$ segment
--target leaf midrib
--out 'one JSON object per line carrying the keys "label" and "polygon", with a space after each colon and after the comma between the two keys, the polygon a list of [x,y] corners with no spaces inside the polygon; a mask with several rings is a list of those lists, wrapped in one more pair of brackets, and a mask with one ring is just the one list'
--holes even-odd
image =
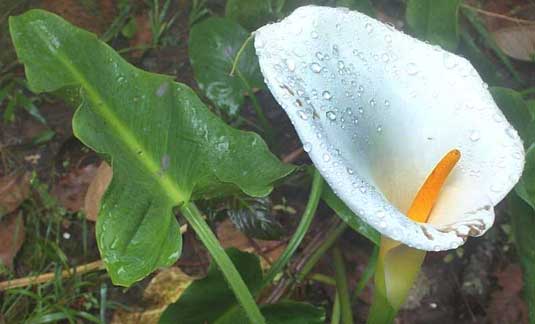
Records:
{"label": "leaf midrib", "polygon": [[[109,105],[95,88],[85,79],[84,75],[73,66],[64,53],[58,50],[55,56],[75,78],[86,92],[95,109],[99,112],[103,119],[107,120],[110,126],[115,129],[119,136],[117,137],[121,140],[136,159],[140,161],[141,163],[160,185],[171,200],[176,203],[182,202],[186,200],[187,195],[181,192],[174,181],[166,174],[159,174],[160,167],[159,163],[155,161],[142,144],[138,141],[136,137],[112,111]],[[47,40],[40,30],[34,30],[41,40],[46,43]],[[140,150],[146,154],[140,155],[136,153]]]}

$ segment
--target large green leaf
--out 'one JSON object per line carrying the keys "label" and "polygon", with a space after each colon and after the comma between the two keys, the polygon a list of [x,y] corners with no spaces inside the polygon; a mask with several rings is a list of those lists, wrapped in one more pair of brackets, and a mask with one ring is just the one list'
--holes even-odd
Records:
{"label": "large green leaf", "polygon": [[406,17],[407,23],[416,36],[422,39],[441,46],[449,50],[456,50],[459,41],[458,26],[458,16],[460,0],[443,0],[439,1],[433,0],[407,0]]}
{"label": "large green leaf", "polygon": [[380,234],[373,228],[365,222],[348,208],[341,199],[336,196],[330,187],[325,186],[322,193],[322,198],[327,204],[330,208],[334,210],[337,215],[354,230],[356,231],[377,245],[380,245]]}
{"label": "large green leaf", "polygon": [[524,142],[524,147],[529,147],[535,139],[535,129],[534,116],[527,103],[519,93],[511,89],[499,87],[494,87],[490,89],[494,99],[508,120],[518,132]]}
{"label": "large green leaf", "polygon": [[232,77],[230,74],[233,63],[239,50],[249,36],[248,32],[236,22],[227,18],[211,17],[193,26],[190,32],[189,47],[189,55],[197,83],[205,95],[216,105],[231,115],[236,115],[244,101],[244,95],[251,88],[263,88],[264,84],[256,56],[251,41],[247,44],[241,54],[236,72]]}
{"label": "large green leaf", "polygon": [[524,170],[521,178],[515,188],[518,195],[535,210],[535,144],[533,144],[527,149],[525,160],[526,160]]}
{"label": "large green leaf", "polygon": [[[222,324],[248,323],[247,319],[239,307],[233,294],[216,265],[211,264],[206,277],[193,283],[186,289],[177,302],[169,305],[161,317],[159,323],[164,324],[178,323],[185,324],[197,324],[201,323]],[[265,305],[261,307],[262,312],[269,324],[319,324],[324,323],[325,314],[322,310],[307,304],[287,301],[278,304],[270,305]],[[228,248],[227,253],[242,276],[249,289],[254,293],[260,288],[262,281],[262,274],[259,260],[255,255]]]}
{"label": "large green leaf", "polygon": [[509,195],[508,201],[511,220],[512,220],[512,230],[516,246],[524,272],[524,294],[528,304],[530,323],[535,323],[535,237],[533,234],[535,231],[535,210],[526,204],[518,197],[514,193]]}
{"label": "large green leaf", "polygon": [[242,26],[250,30],[254,30],[263,25],[273,18],[273,14],[270,0],[227,0],[225,11],[225,16],[238,22]]}
{"label": "large green leaf", "polygon": [[30,88],[35,92],[50,92],[66,87],[79,87],[82,102],[73,119],[73,132],[86,145],[108,157],[113,166],[113,179],[102,201],[97,226],[97,236],[100,251],[114,284],[129,285],[142,278],[156,268],[174,263],[181,251],[181,239],[177,222],[172,211],[173,207],[199,197],[221,196],[239,190],[253,196],[267,195],[272,189],[272,183],[292,171],[293,167],[281,164],[257,134],[235,130],[222,122],[206,108],[192,90],[182,84],[174,82],[171,77],[149,73],[133,67],[93,34],[75,27],[56,15],[39,10],[32,10],[21,16],[10,18],[10,30],[19,59],[24,64]]}

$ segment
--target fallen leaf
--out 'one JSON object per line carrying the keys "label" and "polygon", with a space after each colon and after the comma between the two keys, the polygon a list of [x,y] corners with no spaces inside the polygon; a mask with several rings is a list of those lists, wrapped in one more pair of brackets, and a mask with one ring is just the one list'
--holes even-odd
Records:
{"label": "fallen leaf", "polygon": [[492,293],[490,303],[488,309],[488,315],[491,323],[495,324],[508,323],[528,323],[528,309],[526,304],[522,297],[523,281],[521,266],[517,264],[510,264],[503,270],[495,274],[496,275],[500,289]]}
{"label": "fallen leaf", "polygon": [[225,249],[233,247],[245,252],[253,253],[260,256],[261,264],[262,268],[265,269],[270,267],[270,263],[274,262],[283,252],[287,244],[279,241],[268,241],[249,238],[235,227],[235,226],[229,219],[225,219],[224,221],[218,224],[216,231],[217,236],[223,248]]}
{"label": "fallen leaf", "polygon": [[8,214],[17,209],[22,202],[27,198],[30,192],[30,174],[17,172],[18,173],[13,173],[0,178],[0,220],[2,216]]}
{"label": "fallen leaf", "polygon": [[116,13],[116,6],[113,0],[86,1],[66,0],[41,0],[40,6],[44,9],[56,13],[74,24],[85,29],[87,29],[98,34],[105,32],[115,17]]}
{"label": "fallen leaf", "polygon": [[504,53],[513,58],[520,60],[532,62],[535,61],[535,25],[524,25],[522,26],[508,27],[494,31],[494,37],[497,44]]}
{"label": "fallen leaf", "polygon": [[84,203],[84,199],[87,191],[90,184],[96,176],[97,172],[97,167],[93,164],[89,164],[83,167],[75,168],[61,178],[53,187],[50,194],[55,197],[63,207],[69,211],[74,212],[81,210]]}
{"label": "fallen leaf", "polygon": [[92,221],[96,221],[98,214],[102,197],[106,190],[112,178],[113,173],[112,169],[106,162],[102,162],[98,168],[95,176],[89,186],[85,195],[84,208],[83,208],[86,214],[87,219]]}
{"label": "fallen leaf", "polygon": [[0,224],[0,263],[10,269],[13,269],[13,260],[17,253],[20,249],[25,239],[24,222],[23,218],[21,214],[12,214],[4,218],[4,219]]}
{"label": "fallen leaf", "polygon": [[176,301],[193,280],[198,279],[189,276],[183,272],[177,267],[172,267],[163,270],[156,275],[150,282],[144,291],[143,296],[142,307],[139,307],[137,311],[128,311],[124,309],[118,309],[114,314],[111,324],[130,323],[156,324],[159,320],[160,316],[168,305]]}

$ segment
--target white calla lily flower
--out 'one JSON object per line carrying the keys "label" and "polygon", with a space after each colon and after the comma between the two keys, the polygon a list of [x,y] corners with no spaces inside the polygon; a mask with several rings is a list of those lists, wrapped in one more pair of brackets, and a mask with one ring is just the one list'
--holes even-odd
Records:
{"label": "white calla lily flower", "polygon": [[[360,13],[341,8],[306,6],[298,9],[280,22],[264,26],[255,32],[255,46],[268,87],[289,116],[312,160],[331,187],[349,208],[384,235],[417,249],[437,251],[456,248],[464,243],[468,236],[480,236],[493,225],[495,207],[515,185],[522,173],[524,162],[524,150],[521,140],[495,103],[485,84],[471,64],[463,58],[413,38],[387,25]],[[457,166],[448,178],[427,223],[412,222],[405,214],[418,190],[437,163],[446,153],[455,148],[463,155]]]}

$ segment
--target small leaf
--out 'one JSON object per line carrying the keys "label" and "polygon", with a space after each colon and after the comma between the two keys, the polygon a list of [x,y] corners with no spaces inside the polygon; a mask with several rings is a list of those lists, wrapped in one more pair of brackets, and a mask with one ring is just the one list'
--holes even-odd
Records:
{"label": "small leaf", "polygon": [[518,60],[528,61],[531,62],[535,61],[535,26],[529,25],[525,25],[523,26],[519,26],[500,29],[494,32],[494,37],[499,48],[507,55]]}
{"label": "small leaf", "polygon": [[228,0],[225,9],[225,16],[236,21],[242,26],[249,30],[254,30],[268,22],[272,17],[271,0]]}
{"label": "small leaf", "polygon": [[98,168],[95,176],[89,185],[85,196],[83,208],[86,214],[86,218],[92,221],[96,221],[98,216],[99,211],[102,198],[108,186],[112,179],[113,173],[112,169],[106,162],[102,162]]}
{"label": "small leaf", "polygon": [[512,230],[516,246],[524,272],[524,295],[528,304],[530,323],[535,323],[535,240],[534,231],[535,233],[535,211],[522,201],[519,197],[514,194],[510,194],[508,202],[509,210],[512,222]]}
{"label": "small leaf", "polygon": [[[227,324],[248,323],[248,319],[238,305],[232,292],[226,283],[220,271],[215,265],[211,264],[206,277],[191,284],[184,292],[176,303],[169,305],[160,318],[159,324],[175,323],[188,324],[210,323],[215,324]],[[269,324],[321,324],[325,322],[325,314],[323,310],[308,304],[289,301],[285,301],[280,303],[271,305],[262,305],[261,310]],[[252,254],[241,252],[235,249],[226,249],[227,253],[240,273],[252,293],[258,292],[262,281],[262,274],[258,257]]]}
{"label": "small leaf", "polygon": [[21,213],[17,214],[13,214],[6,217],[0,223],[0,269],[4,266],[13,270],[13,260],[23,244],[25,237],[24,220]]}
{"label": "small leaf", "polygon": [[444,0],[440,1],[430,0],[408,0],[407,4],[406,15],[407,23],[417,37],[435,44],[439,45],[448,50],[456,50],[459,41],[458,26],[458,16],[460,0]]}
{"label": "small leaf", "polygon": [[169,77],[146,72],[133,67],[93,34],[75,27],[59,17],[41,10],[32,10],[21,16],[10,18],[10,30],[19,59],[24,63],[30,90],[37,92],[49,92],[68,87],[80,87],[82,102],[73,119],[73,132],[82,142],[94,150],[109,157],[113,170],[113,178],[102,200],[97,225],[97,240],[102,257],[114,283],[127,286],[142,278],[155,269],[173,264],[180,254],[182,243],[178,223],[173,212],[174,207],[194,199],[224,196],[240,191],[253,196],[265,196],[272,190],[272,183],[293,171],[293,167],[280,163],[257,134],[235,130],[224,123],[209,111],[189,87],[175,82]]}
{"label": "small leaf", "polygon": [[330,187],[325,186],[322,194],[322,199],[326,202],[329,207],[335,211],[337,215],[353,229],[377,245],[380,245],[380,234],[373,228],[365,222],[359,217],[355,214],[344,204],[342,200],[335,195]]}
{"label": "small leaf", "polygon": [[0,221],[3,216],[12,212],[17,209],[20,205],[30,194],[30,173],[14,173],[7,175],[0,178]]}
{"label": "small leaf", "polygon": [[283,233],[282,225],[271,216],[271,202],[269,198],[247,198],[243,199],[239,198],[235,201],[233,208],[228,209],[227,213],[230,219],[239,230],[251,237],[264,240],[275,240],[280,238]]}
{"label": "small leaf", "polygon": [[197,83],[206,96],[217,106],[232,116],[237,114],[244,101],[244,95],[246,91],[245,81],[253,88],[264,88],[263,79],[251,41],[247,44],[240,57],[235,76],[229,76],[237,53],[249,36],[248,32],[237,23],[230,19],[224,18],[211,17],[193,26],[190,33],[189,46],[189,55]]}

